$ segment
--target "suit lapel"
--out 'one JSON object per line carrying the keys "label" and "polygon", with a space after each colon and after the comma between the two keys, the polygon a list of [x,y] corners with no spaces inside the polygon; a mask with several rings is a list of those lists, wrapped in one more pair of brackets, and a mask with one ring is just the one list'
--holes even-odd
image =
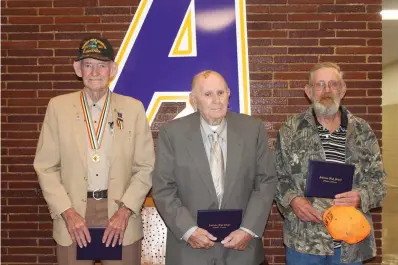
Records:
{"label": "suit lapel", "polygon": [[78,148],[80,157],[82,160],[85,169],[87,170],[87,151],[88,147],[87,138],[88,137],[87,133],[87,129],[85,123],[85,119],[81,105],[80,98],[80,93],[76,93],[77,96],[73,103],[73,106],[75,111],[74,115],[76,115],[73,125],[74,133]]}
{"label": "suit lapel", "polygon": [[240,168],[243,149],[243,141],[241,140],[241,136],[238,132],[240,131],[238,121],[235,120],[233,114],[228,113],[227,118],[227,156],[226,171],[225,180],[224,193],[222,201],[222,207],[227,202],[228,198],[232,192],[234,183],[236,183],[236,178],[238,178],[240,173]]}
{"label": "suit lapel", "polygon": [[211,174],[210,168],[205,149],[201,132],[200,127],[200,118],[199,114],[195,114],[192,118],[189,127],[187,134],[186,132],[187,138],[187,149],[196,167],[200,174],[199,174],[206,186],[209,191],[212,198],[217,203],[217,198],[215,189]]}

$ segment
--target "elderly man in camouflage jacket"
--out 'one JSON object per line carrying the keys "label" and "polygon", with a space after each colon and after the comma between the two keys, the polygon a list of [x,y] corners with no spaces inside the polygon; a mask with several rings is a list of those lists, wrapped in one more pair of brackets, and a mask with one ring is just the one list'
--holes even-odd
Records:
{"label": "elderly man in camouflage jacket", "polygon": [[[305,112],[292,117],[281,127],[277,137],[276,147],[277,171],[279,182],[277,189],[276,200],[279,209],[284,217],[284,223],[283,230],[287,264],[301,265],[344,264],[360,264],[364,261],[375,256],[376,252],[375,240],[373,227],[369,236],[359,243],[351,245],[333,240],[322,222],[322,213],[333,205],[355,206],[363,212],[370,224],[373,224],[369,210],[380,206],[386,192],[383,183],[385,176],[379,146],[375,135],[366,121],[353,115],[340,103],[346,91],[346,87],[340,67],[333,63],[321,63],[314,66],[309,75],[309,83],[305,88],[305,93],[312,102],[312,106]],[[352,191],[336,195],[335,199],[313,198],[305,198],[304,193],[308,168],[309,159],[353,164],[356,166]]]}

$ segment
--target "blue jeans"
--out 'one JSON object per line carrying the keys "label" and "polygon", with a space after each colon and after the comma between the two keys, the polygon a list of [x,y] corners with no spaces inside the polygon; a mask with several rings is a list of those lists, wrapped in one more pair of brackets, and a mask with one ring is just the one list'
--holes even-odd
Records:
{"label": "blue jeans", "polygon": [[306,254],[298,252],[291,248],[286,247],[286,264],[289,265],[341,265],[339,264],[346,265],[362,265],[362,262],[352,263],[341,263],[340,260],[341,252],[341,248],[336,248],[333,256],[322,256],[318,255]]}

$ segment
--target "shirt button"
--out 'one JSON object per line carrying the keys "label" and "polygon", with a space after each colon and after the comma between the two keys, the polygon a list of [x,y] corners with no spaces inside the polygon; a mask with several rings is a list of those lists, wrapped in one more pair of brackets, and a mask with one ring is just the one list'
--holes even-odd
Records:
{"label": "shirt button", "polygon": [[86,177],[83,179],[86,181],[89,179]]}
{"label": "shirt button", "polygon": [[98,174],[95,175],[98,176]]}

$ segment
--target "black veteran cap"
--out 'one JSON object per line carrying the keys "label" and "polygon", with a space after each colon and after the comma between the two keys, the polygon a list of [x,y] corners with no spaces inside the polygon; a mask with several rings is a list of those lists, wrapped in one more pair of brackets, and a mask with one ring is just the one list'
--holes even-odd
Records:
{"label": "black veteran cap", "polygon": [[97,37],[91,37],[83,40],[80,45],[79,48],[77,57],[74,61],[79,61],[86,58],[92,58],[97,59],[103,61],[114,61],[114,51],[109,41],[103,38]]}

